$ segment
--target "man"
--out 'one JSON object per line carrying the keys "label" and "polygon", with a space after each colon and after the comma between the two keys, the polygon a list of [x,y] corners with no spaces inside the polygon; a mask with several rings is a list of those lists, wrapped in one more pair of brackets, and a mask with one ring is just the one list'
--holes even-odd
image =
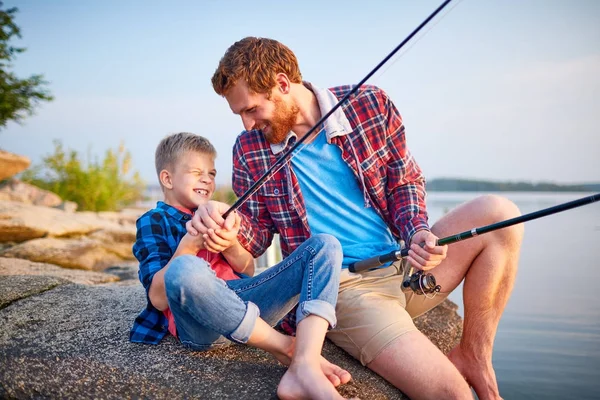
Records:
{"label": "man", "polygon": [[[421,171],[406,146],[404,127],[397,109],[384,92],[376,87],[364,86],[318,128],[320,132],[301,147],[299,152],[239,208],[243,222],[236,240],[256,258],[270,245],[274,233],[280,234],[282,252],[285,257],[311,235],[324,232],[336,236],[342,244],[344,260],[337,306],[338,326],[327,334],[331,340],[412,398],[472,398],[469,384],[481,399],[500,398],[491,358],[498,323],[514,284],[522,235],[522,226],[500,230],[449,246],[436,246],[436,239],[519,215],[515,204],[497,196],[484,196],[460,206],[446,215],[430,228],[427,221],[424,180]],[[241,117],[245,130],[237,139],[234,147],[233,188],[239,197],[298,139],[304,137],[320,118],[351,90],[350,85],[324,90],[302,80],[296,57],[290,49],[275,40],[249,37],[232,45],[221,60],[212,80],[214,90],[226,99],[232,111]],[[464,280],[464,324],[462,340],[447,357],[414,327],[412,319],[437,305]],[[400,240],[410,246],[408,261],[414,268],[433,271],[443,291],[434,297],[401,292],[404,263],[398,262],[389,267],[361,273],[350,273],[347,268],[353,262],[398,249]],[[191,223],[202,232],[222,226],[223,205],[213,203],[199,208]],[[213,244],[215,252],[232,245],[229,241]]]}

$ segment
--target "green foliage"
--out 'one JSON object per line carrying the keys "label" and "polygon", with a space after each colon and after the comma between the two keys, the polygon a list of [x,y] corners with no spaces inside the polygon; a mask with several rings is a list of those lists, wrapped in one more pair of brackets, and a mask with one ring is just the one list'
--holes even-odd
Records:
{"label": "green foliage", "polygon": [[34,114],[35,109],[41,101],[51,101],[53,98],[49,92],[44,86],[47,84],[42,75],[33,75],[25,79],[20,79],[10,70],[17,54],[24,52],[25,48],[11,46],[9,42],[14,37],[20,38],[21,36],[19,27],[14,22],[14,14],[18,11],[17,8],[3,9],[3,4],[0,0],[0,130],[5,127],[8,121],[13,121],[20,123],[26,116],[30,116]]}
{"label": "green foliage", "polygon": [[138,172],[131,173],[131,156],[122,143],[117,150],[108,149],[102,162],[94,161],[84,165],[80,160],[77,152],[73,150],[65,151],[60,141],[54,141],[54,153],[44,158],[42,165],[32,167],[21,175],[21,179],[41,188],[54,192],[65,200],[76,202],[80,211],[113,211],[134,203],[142,198],[146,186]]}
{"label": "green foliage", "polygon": [[224,186],[222,187],[218,187],[215,191],[212,197],[212,200],[223,202],[231,205],[238,199],[233,190],[230,186]]}

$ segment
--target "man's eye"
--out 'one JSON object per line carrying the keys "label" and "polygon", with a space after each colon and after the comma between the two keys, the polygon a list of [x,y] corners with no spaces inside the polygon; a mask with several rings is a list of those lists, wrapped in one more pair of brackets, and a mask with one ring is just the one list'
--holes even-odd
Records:
{"label": "man's eye", "polygon": [[249,108],[247,111],[247,113],[254,113],[256,111],[256,107],[251,107],[253,108]]}

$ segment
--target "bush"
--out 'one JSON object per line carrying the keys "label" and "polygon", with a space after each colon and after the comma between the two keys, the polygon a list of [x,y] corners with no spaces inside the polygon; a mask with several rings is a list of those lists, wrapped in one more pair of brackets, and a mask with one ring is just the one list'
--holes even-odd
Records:
{"label": "bush", "polygon": [[142,198],[146,186],[138,172],[131,173],[131,156],[122,143],[116,150],[110,149],[106,151],[103,162],[94,161],[84,165],[79,159],[78,153],[74,150],[64,151],[61,141],[55,140],[54,145],[54,153],[44,158],[42,164],[31,168],[22,174],[21,179],[32,184],[55,193],[65,200],[72,201],[78,204],[78,209],[84,211],[114,211],[134,203]]}

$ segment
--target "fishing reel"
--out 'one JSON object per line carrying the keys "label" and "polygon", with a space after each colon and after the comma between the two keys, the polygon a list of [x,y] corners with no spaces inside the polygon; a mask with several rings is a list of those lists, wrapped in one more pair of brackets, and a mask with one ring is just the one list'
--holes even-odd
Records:
{"label": "fishing reel", "polygon": [[410,267],[406,271],[403,278],[402,287],[402,291],[407,292],[411,290],[418,295],[422,295],[435,294],[441,291],[441,286],[436,284],[436,279],[431,273],[427,273],[421,270],[414,272],[414,268]]}

